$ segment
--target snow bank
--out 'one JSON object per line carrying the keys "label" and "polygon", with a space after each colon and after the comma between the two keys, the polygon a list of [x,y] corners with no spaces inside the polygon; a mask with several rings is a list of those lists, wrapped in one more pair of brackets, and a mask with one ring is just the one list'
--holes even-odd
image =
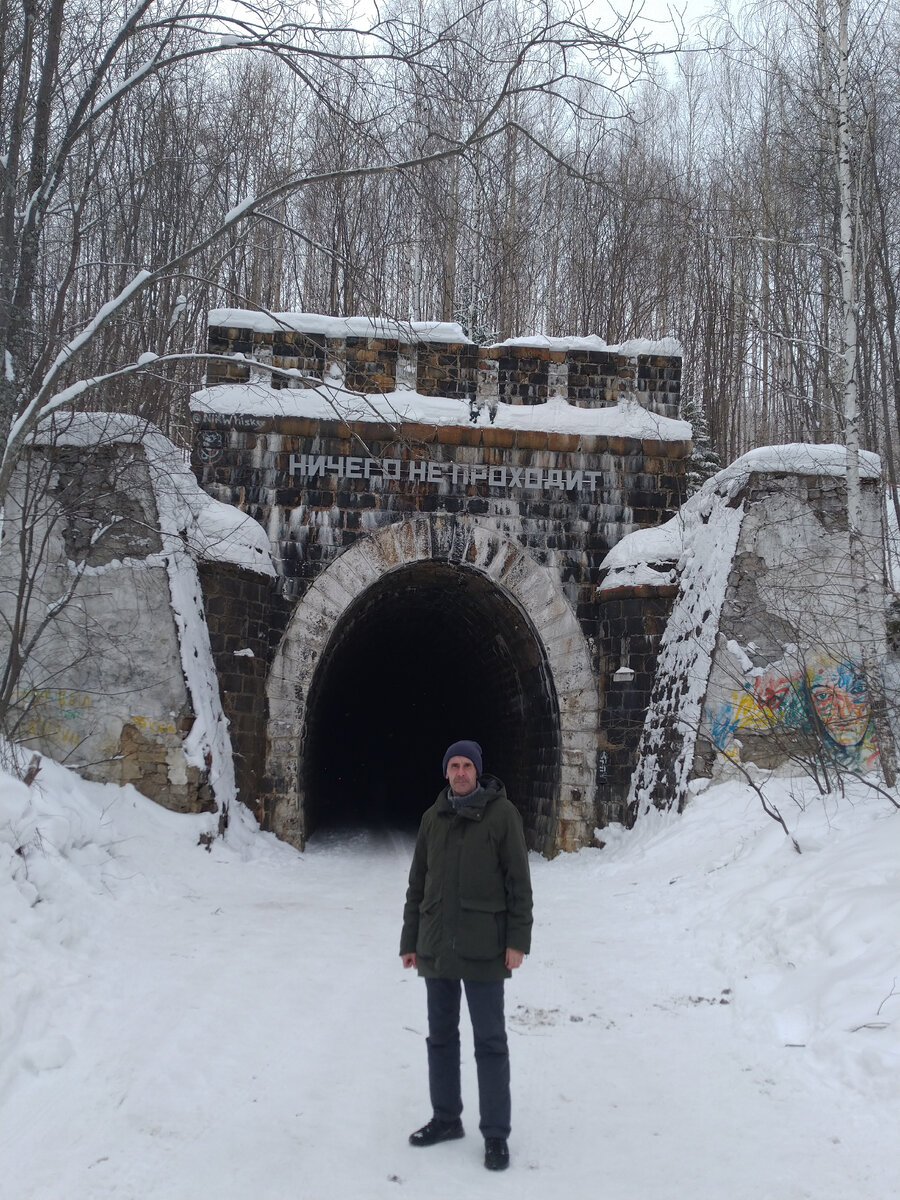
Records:
{"label": "snow bank", "polygon": [[760,780],[802,849],[800,856],[746,785],[732,782],[701,791],[683,816],[653,812],[630,832],[616,825],[600,831],[606,847],[531,861],[536,903],[534,950],[506,989],[513,1078],[512,1164],[502,1186],[483,1168],[469,1035],[462,1054],[467,1138],[423,1154],[405,1139],[428,1116],[424,987],[398,963],[397,939],[412,842],[393,831],[312,840],[304,856],[264,833],[200,847],[203,817],[173,815],[130,789],[89,784],[46,759],[32,789],[0,773],[0,939],[5,955],[0,1003],[0,1119],[4,1140],[3,1196],[13,1200],[282,1200],[286,1197],[445,1200],[543,1200],[557,1196],[611,1200],[896,1200],[900,991],[900,812],[854,782],[845,797],[819,796],[803,781]]}
{"label": "snow bank", "polygon": [[900,1062],[900,948],[885,922],[900,919],[900,814],[892,801],[859,781],[849,781],[845,794],[820,795],[809,778],[785,778],[756,770],[755,777],[770,805],[782,814],[800,853],[776,822],[764,816],[760,802],[743,781],[707,786],[701,783],[684,814],[653,810],[628,833],[619,827],[599,831],[611,859],[636,865],[643,858],[673,872],[669,881],[673,905],[685,884],[706,895],[693,919],[696,936],[713,939],[712,957],[732,964],[736,1015],[745,1037],[807,1052],[828,1087],[847,1087],[897,1103]]}

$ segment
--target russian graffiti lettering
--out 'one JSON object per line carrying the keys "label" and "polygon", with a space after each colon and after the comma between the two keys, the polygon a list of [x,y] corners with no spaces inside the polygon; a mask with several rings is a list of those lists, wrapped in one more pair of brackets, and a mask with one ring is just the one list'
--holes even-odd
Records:
{"label": "russian graffiti lettering", "polygon": [[445,482],[453,486],[485,484],[489,487],[508,489],[577,491],[597,489],[604,474],[600,471],[561,468],[519,467],[482,463],[461,463],[453,461],[383,459],[348,456],[332,456],[290,453],[288,468],[289,475],[312,479],[333,475],[339,478],[405,480],[415,483],[441,484]]}

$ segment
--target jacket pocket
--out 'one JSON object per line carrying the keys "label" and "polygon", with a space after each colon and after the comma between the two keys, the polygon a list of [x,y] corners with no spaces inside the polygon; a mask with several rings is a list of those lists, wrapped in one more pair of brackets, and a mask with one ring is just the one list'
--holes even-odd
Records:
{"label": "jacket pocket", "polygon": [[494,902],[471,900],[460,900],[460,917],[457,941],[457,950],[462,957],[479,960],[494,959],[505,952],[506,940],[506,913],[505,906],[499,906]]}
{"label": "jacket pocket", "polygon": [[426,905],[421,906],[417,942],[416,952],[426,958],[433,958],[437,956],[440,948],[441,936],[441,906],[439,900]]}

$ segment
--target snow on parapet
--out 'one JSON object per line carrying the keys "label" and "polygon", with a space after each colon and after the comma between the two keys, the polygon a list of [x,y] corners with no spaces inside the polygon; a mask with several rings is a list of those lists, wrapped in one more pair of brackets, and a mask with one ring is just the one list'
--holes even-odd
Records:
{"label": "snow on parapet", "polygon": [[213,327],[247,329],[259,333],[295,332],[320,335],[333,339],[353,337],[396,339],[401,342],[443,342],[473,344],[459,324],[452,322],[405,322],[387,318],[349,317],[333,317],[313,313],[291,312],[268,313],[243,309],[218,309],[208,312],[208,326]]}
{"label": "snow on parapet", "polygon": [[558,396],[538,405],[511,405],[499,402],[493,419],[484,407],[473,422],[469,401],[440,397],[427,397],[413,391],[397,391],[385,394],[364,394],[345,390],[329,384],[312,389],[273,389],[262,383],[216,385],[191,395],[191,408],[193,412],[266,417],[302,417],[350,422],[354,421],[409,422],[437,425],[488,426],[499,428],[674,441],[689,441],[692,427],[687,422],[653,413],[627,396],[608,408],[577,408]]}
{"label": "snow on parapet", "polygon": [[539,347],[554,351],[578,351],[601,352],[628,358],[643,356],[683,357],[683,350],[680,342],[676,338],[650,339],[632,339],[619,344],[609,344],[599,335],[582,336],[552,337],[541,335],[531,335],[511,338],[499,343],[494,343],[495,347],[520,346]]}
{"label": "snow on parapet", "polygon": [[[819,444],[793,443],[758,448],[747,453],[715,475],[706,485],[714,484],[720,494],[732,497],[745,488],[751,474],[789,474],[811,476],[842,476],[846,474],[847,447],[839,444]],[[877,479],[881,474],[880,456],[862,450],[859,455],[860,474],[862,478]]]}

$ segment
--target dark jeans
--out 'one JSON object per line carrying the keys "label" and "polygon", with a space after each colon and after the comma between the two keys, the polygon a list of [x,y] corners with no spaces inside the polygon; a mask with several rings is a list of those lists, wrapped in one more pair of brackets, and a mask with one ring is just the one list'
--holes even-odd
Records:
{"label": "dark jeans", "polygon": [[[510,1132],[510,1068],[504,1013],[504,980],[493,982],[464,981],[466,996],[473,1032],[479,1092],[480,1130],[484,1137],[508,1137]],[[462,1112],[460,1073],[460,1041],[459,1028],[461,985],[459,980],[430,978],[426,981],[428,1008],[429,1036],[427,1040],[430,1093],[434,1116],[443,1121],[455,1121]]]}

